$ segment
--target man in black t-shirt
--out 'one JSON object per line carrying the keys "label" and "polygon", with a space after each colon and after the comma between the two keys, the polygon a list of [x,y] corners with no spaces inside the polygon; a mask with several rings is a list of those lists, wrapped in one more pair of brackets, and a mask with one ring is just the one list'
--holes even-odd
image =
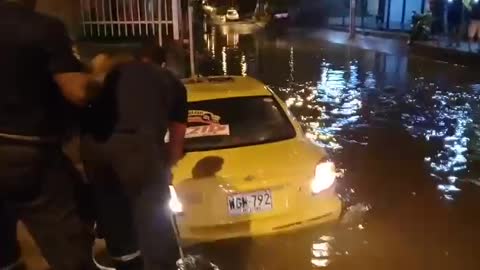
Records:
{"label": "man in black t-shirt", "polygon": [[[93,268],[91,257],[92,236],[89,229],[80,217],[74,195],[74,185],[78,175],[71,163],[62,152],[62,140],[69,132],[70,127],[75,124],[73,113],[77,108],[86,105],[91,93],[87,89],[96,84],[90,76],[82,72],[82,66],[73,53],[71,42],[64,26],[60,21],[34,12],[34,0],[17,1],[7,0],[0,0],[0,201],[2,224],[7,224],[4,228],[11,228],[18,218],[25,224],[40,248],[43,255],[53,269],[62,269],[81,270]],[[13,254],[15,245],[6,241],[1,241],[0,246],[0,254]],[[7,267],[9,262],[0,261],[0,267]],[[16,233],[2,229],[1,233]]]}
{"label": "man in black t-shirt", "polygon": [[429,2],[430,10],[432,14],[433,20],[431,28],[431,32],[433,36],[437,36],[443,33],[444,31],[444,19],[445,5],[445,1],[443,0],[429,0]]}
{"label": "man in black t-shirt", "polygon": [[[178,249],[168,211],[161,211],[167,209],[169,196],[170,169],[183,155],[183,142],[185,134],[187,117],[187,103],[185,87],[171,72],[164,68],[165,55],[160,46],[142,50],[139,59],[118,65],[106,76],[104,94],[92,108],[91,117],[85,120],[88,127],[82,139],[81,150],[87,177],[94,187],[94,192],[98,209],[97,222],[105,238],[108,251],[118,270],[137,269],[151,269],[176,270],[176,260],[179,259]],[[169,131],[169,145],[164,140],[167,130]],[[99,118],[95,115],[110,116]]]}
{"label": "man in black t-shirt", "polygon": [[464,14],[464,9],[463,0],[453,0],[448,3],[447,10],[447,26],[449,37],[449,46],[453,46],[455,41],[455,46],[459,48],[460,42],[460,37]]}

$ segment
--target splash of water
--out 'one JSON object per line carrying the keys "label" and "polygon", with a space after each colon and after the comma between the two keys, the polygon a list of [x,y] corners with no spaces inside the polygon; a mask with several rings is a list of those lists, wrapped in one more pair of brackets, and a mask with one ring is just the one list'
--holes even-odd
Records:
{"label": "splash of water", "polygon": [[186,257],[181,259],[177,261],[177,264],[178,270],[220,270],[220,268],[216,265],[206,259],[202,256],[198,255],[187,255]]}

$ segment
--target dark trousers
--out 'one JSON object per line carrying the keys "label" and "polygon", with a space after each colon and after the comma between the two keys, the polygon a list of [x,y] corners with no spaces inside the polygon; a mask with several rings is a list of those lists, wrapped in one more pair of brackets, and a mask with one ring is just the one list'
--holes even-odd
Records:
{"label": "dark trousers", "polygon": [[449,44],[453,44],[454,42],[458,45],[460,43],[461,35],[461,22],[448,22],[448,28],[449,40]]}
{"label": "dark trousers", "polygon": [[[79,175],[69,160],[64,156],[60,145],[37,145],[1,140],[0,145],[0,203],[4,208],[3,226],[13,229],[13,225],[19,219],[25,224],[50,266],[56,270],[80,270],[93,269],[91,254],[93,239],[91,229],[87,226],[79,213],[79,205],[75,199],[76,193],[75,185],[80,181]],[[8,239],[13,242],[6,242],[10,251],[6,252],[15,255],[16,243],[16,234],[10,231]],[[0,253],[4,254],[3,245]]]}
{"label": "dark trousers", "polygon": [[176,269],[176,262],[179,258],[178,249],[170,219],[168,207],[168,200],[169,196],[168,181],[169,170],[165,168],[162,159],[164,152],[161,146],[157,145],[154,139],[138,134],[115,134],[106,142],[100,143],[87,136],[82,139],[81,151],[86,173],[94,188],[95,200],[97,204],[97,219],[106,240],[108,252],[119,265],[135,257],[135,253],[141,252],[145,269],[160,269],[165,270]]}
{"label": "dark trousers", "polygon": [[0,265],[0,269],[5,268],[14,264],[18,262],[21,256],[19,244],[17,240],[17,219],[15,215],[11,210],[7,210],[5,206],[0,204]]}

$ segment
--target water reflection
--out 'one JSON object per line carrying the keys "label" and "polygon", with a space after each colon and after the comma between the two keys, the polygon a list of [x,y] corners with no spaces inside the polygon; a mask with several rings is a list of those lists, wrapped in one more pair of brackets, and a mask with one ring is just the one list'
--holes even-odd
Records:
{"label": "water reflection", "polygon": [[[341,144],[338,140],[349,140],[341,135],[342,130],[354,126],[360,119],[359,113],[362,107],[360,88],[360,82],[358,79],[358,68],[355,63],[351,63],[348,69],[336,68],[327,63],[323,62],[321,65],[321,73],[320,80],[316,82],[308,82],[301,84],[292,82],[288,88],[279,88],[278,91],[283,93],[287,96],[286,103],[292,111],[302,110],[298,117],[304,126],[309,137],[319,142],[323,146],[329,149],[335,150],[341,148]],[[295,66],[292,56],[289,63],[291,78],[292,80]],[[304,113],[308,109],[308,114]]]}
{"label": "water reflection", "polygon": [[[422,82],[419,87],[406,96],[406,102],[412,110],[412,112],[403,114],[404,125],[413,136],[420,136],[424,138],[428,141],[439,146],[437,150],[424,159],[431,169],[431,176],[439,181],[438,190],[442,192],[443,196],[446,200],[453,200],[461,189],[459,185],[459,180],[468,174],[469,145],[472,138],[471,131],[475,132],[474,122],[472,117],[476,109],[478,102],[477,93],[466,87],[450,89],[441,89],[434,83],[428,83]],[[478,150],[472,149],[473,153]]]}
{"label": "water reflection", "polygon": [[333,237],[330,237],[324,236],[319,239],[319,241],[314,243],[312,247],[312,253],[313,257],[311,261],[312,265],[317,268],[321,268],[326,267],[331,264],[332,247],[330,243],[333,239]]}
{"label": "water reflection", "polygon": [[[217,60],[219,64],[218,68],[214,65],[211,66],[208,73],[202,75],[222,75],[233,74],[247,76],[249,63],[248,55],[239,45],[242,39],[242,35],[223,26],[220,32],[213,26],[212,31],[207,37],[208,40],[204,41],[206,47],[213,59]],[[221,50],[217,52],[217,48]]]}
{"label": "water reflection", "polygon": [[238,45],[239,41],[239,34],[237,33],[230,33],[230,32],[226,34],[227,44],[228,47],[232,47],[234,48]]}
{"label": "water reflection", "polygon": [[242,53],[240,64],[241,66],[241,75],[243,76],[247,76],[247,67],[248,69],[247,65],[246,58],[245,54]]}
{"label": "water reflection", "polygon": [[227,48],[226,47],[222,47],[222,67],[223,75],[227,75],[227,50],[226,52]]}

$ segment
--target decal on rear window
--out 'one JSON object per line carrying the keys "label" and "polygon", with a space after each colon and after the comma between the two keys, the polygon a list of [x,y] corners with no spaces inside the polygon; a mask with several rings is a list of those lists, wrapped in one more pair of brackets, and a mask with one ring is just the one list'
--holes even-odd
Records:
{"label": "decal on rear window", "polygon": [[192,126],[187,128],[185,136],[185,138],[189,139],[190,138],[206,137],[213,136],[229,136],[230,134],[230,126],[228,125],[212,124],[210,125]]}
{"label": "decal on rear window", "polygon": [[221,117],[210,112],[202,110],[189,110],[188,115],[188,122],[189,124],[193,124],[197,123],[200,124],[219,124],[220,122]]}

